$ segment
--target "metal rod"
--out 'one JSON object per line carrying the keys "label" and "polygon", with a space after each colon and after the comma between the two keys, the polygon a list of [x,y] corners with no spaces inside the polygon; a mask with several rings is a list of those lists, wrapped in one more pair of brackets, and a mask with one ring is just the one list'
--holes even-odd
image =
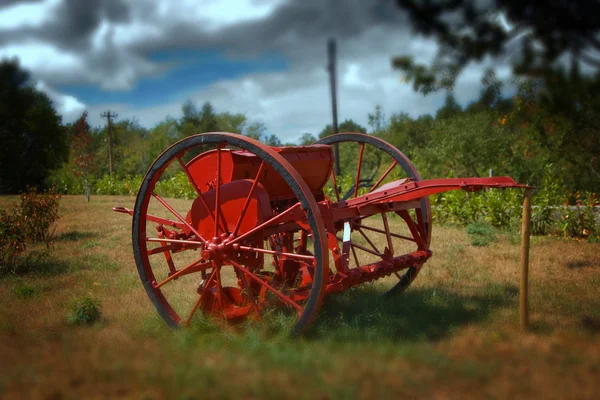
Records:
{"label": "metal rod", "polygon": [[529,256],[531,225],[531,203],[532,189],[527,188],[525,192],[523,203],[522,234],[521,256],[520,254],[521,264],[520,291],[520,326],[523,331],[527,330],[529,322],[528,307],[528,278]]}

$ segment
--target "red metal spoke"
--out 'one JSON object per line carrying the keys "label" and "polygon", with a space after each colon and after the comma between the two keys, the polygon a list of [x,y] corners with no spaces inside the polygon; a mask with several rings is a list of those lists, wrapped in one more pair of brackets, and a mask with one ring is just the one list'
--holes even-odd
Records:
{"label": "red metal spoke", "polygon": [[261,174],[262,174],[265,164],[263,160],[260,165],[257,173],[249,193],[246,198],[245,202],[242,208],[241,213],[239,217],[233,232],[232,235],[236,236],[239,229],[242,221],[245,215],[253,194],[255,190],[259,180]]}
{"label": "red metal spoke", "polygon": [[[180,222],[175,221],[168,219],[148,214],[146,214],[145,219],[149,221],[168,226],[177,228],[182,229],[185,225]],[[129,214],[129,215],[133,216],[134,211],[124,207],[113,207],[112,211],[123,213]]]}
{"label": "red metal spoke", "polygon": [[155,193],[153,191],[151,195],[155,198],[166,208],[178,219],[203,242],[206,242],[206,239],[202,237],[202,235],[194,228],[176,211],[168,204],[166,203],[167,202]]}
{"label": "red metal spoke", "polygon": [[[168,250],[164,252],[165,259],[169,268],[169,270],[171,274],[176,272],[176,269],[172,259],[171,254]],[[164,238],[164,232],[162,227],[161,225],[159,233],[158,231],[159,238]],[[162,248],[169,248],[167,247],[171,246],[164,242],[160,242]]]}
{"label": "red metal spoke", "polygon": [[194,189],[198,195],[199,197],[203,197],[202,193],[198,187],[196,183],[189,172],[189,171],[185,165],[185,164],[180,156],[176,157],[180,165],[187,177],[190,184]]}
{"label": "red metal spoke", "polygon": [[402,209],[399,213],[400,215],[405,221],[410,230],[414,237],[419,249],[425,248],[424,247],[423,241],[419,233],[419,231],[414,222],[407,211]]}
{"label": "red metal spoke", "polygon": [[[176,250],[180,248],[180,246],[173,244],[170,244],[166,245],[147,250],[147,255],[151,255],[163,253],[167,251],[169,251]],[[164,243],[166,242],[161,242]]]}
{"label": "red metal spoke", "polygon": [[331,173],[332,182],[334,187],[334,191],[336,196],[336,201],[340,202],[340,198],[337,183],[335,175],[335,172],[332,168]]}
{"label": "red metal spoke", "polygon": [[184,275],[191,269],[198,266],[203,263],[206,263],[206,269],[210,268],[211,264],[207,262],[202,258],[198,258],[190,264],[173,274],[169,276],[164,280],[154,286],[155,290],[161,287],[175,278],[180,277],[178,276]]}
{"label": "red metal spoke", "polygon": [[386,237],[388,245],[388,249],[390,253],[390,254],[394,255],[394,250],[390,232],[389,227],[387,216],[385,213],[381,214],[385,230]]}
{"label": "red metal spoke", "polygon": [[[220,209],[220,199],[221,177],[221,147],[220,143],[217,147],[217,177],[215,197],[215,217],[217,221],[220,221],[221,210]],[[218,238],[219,232],[219,223],[217,222],[215,224],[215,232],[214,236]],[[226,228],[226,223],[225,226]]]}
{"label": "red metal spoke", "polygon": [[357,229],[359,232],[371,246],[375,252],[380,253],[380,252],[375,245],[365,233],[359,228]]}
{"label": "red metal spoke", "polygon": [[[383,230],[382,230],[361,224],[358,227],[368,230],[379,233],[385,234],[387,233]],[[414,238],[397,234],[390,231],[390,235],[397,238],[412,241],[414,242],[415,240]]]}
{"label": "red metal spoke", "polygon": [[[349,242],[351,243],[351,247],[353,248],[355,247],[368,253],[372,254],[376,256],[381,257],[383,256],[383,254],[376,252],[365,247],[361,245],[357,244],[353,242]],[[338,240],[343,242],[343,239],[337,237]]]}
{"label": "red metal spoke", "polygon": [[206,282],[204,289],[200,295],[199,295],[198,299],[194,305],[192,310],[191,310],[190,314],[185,322],[185,326],[189,326],[191,320],[197,309],[200,305],[201,304],[205,294],[208,290],[210,284],[214,277],[217,270],[215,268]]}
{"label": "red metal spoke", "polygon": [[177,228],[181,229],[185,226],[183,223],[151,215],[147,214],[146,216],[146,220],[160,224]]}
{"label": "red metal spoke", "polygon": [[267,221],[253,228],[247,232],[233,239],[230,243],[231,244],[235,243],[243,239],[252,235],[266,226],[273,224],[280,221],[289,214],[296,210],[300,205],[300,203],[296,203],[295,205],[280,213],[275,216]]}
{"label": "red metal spoke", "polygon": [[302,312],[303,308],[291,299],[280,292],[248,270],[236,262],[231,260],[230,259],[231,264],[236,268],[242,272],[246,274],[252,279],[272,292],[277,296],[283,301],[289,305],[295,308],[300,312]]}
{"label": "red metal spoke", "polygon": [[314,256],[310,256],[292,253],[283,252],[251,247],[245,246],[234,246],[234,249],[238,249],[244,251],[256,252],[261,253],[279,256],[283,256],[291,258],[296,258],[301,260],[312,261],[316,260]]}
{"label": "red metal spoke", "polygon": [[361,142],[361,145],[359,155],[358,165],[357,172],[355,180],[355,185],[353,197],[356,197],[358,193],[360,178],[363,156],[365,144]]}
{"label": "red metal spoke", "polygon": [[203,242],[187,240],[170,239],[162,238],[146,238],[145,240],[148,242],[170,243],[173,243],[197,245],[199,247],[203,245],[204,244]]}
{"label": "red metal spoke", "polygon": [[181,157],[177,157],[179,163],[181,167],[184,171],[187,177],[189,182],[193,187],[197,193],[201,203],[214,222],[216,220],[213,211],[209,206],[208,203],[189,172],[183,161]]}
{"label": "red metal spoke", "polygon": [[363,251],[379,257],[383,257],[383,254],[379,253],[378,253],[363,246],[355,243],[351,243],[352,248],[357,248]]}
{"label": "red metal spoke", "polygon": [[357,267],[361,266],[360,265],[355,249],[352,245],[352,243],[350,243],[351,245],[351,250],[353,254],[355,260],[356,266]]}
{"label": "red metal spoke", "polygon": [[385,178],[392,170],[397,164],[397,162],[395,159],[392,164],[390,166],[369,191],[370,192],[376,189]]}

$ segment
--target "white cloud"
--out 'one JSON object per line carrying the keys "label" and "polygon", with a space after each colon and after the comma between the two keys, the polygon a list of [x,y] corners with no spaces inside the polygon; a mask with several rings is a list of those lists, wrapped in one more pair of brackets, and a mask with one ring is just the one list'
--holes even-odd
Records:
{"label": "white cloud", "polygon": [[53,9],[60,3],[60,0],[47,0],[39,4],[19,4],[0,9],[0,27],[7,29],[26,27],[33,27],[40,26],[49,20]]}
{"label": "white cloud", "polygon": [[[259,2],[250,0],[232,0],[228,1],[208,0],[200,4],[196,1],[192,0],[181,0],[177,2],[167,1],[163,1],[163,10],[168,15],[175,15],[184,20],[198,21],[202,24],[201,28],[211,31],[215,31],[235,24],[263,19],[268,17],[274,10],[284,2],[280,0]],[[169,7],[164,6],[167,3]]]}
{"label": "white cloud", "polygon": [[70,122],[78,118],[85,109],[85,104],[73,96],[62,94],[51,88],[43,81],[39,81],[35,85],[36,89],[46,93],[52,102],[57,112],[63,116],[63,122]]}
{"label": "white cloud", "polygon": [[0,48],[0,58],[18,58],[23,67],[36,73],[46,73],[48,74],[57,73],[64,70],[71,70],[81,68],[82,64],[82,60],[75,54],[59,50],[52,45],[40,42],[28,42],[17,45],[11,45]]}

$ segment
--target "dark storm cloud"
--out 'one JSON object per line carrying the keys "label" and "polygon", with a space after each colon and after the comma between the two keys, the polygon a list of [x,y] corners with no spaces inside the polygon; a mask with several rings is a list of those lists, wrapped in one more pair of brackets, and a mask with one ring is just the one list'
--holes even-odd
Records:
{"label": "dark storm cloud", "polygon": [[2,10],[2,8],[20,4],[31,4],[40,3],[44,0],[0,0],[0,10]]}
{"label": "dark storm cloud", "polygon": [[[50,20],[37,27],[30,27],[7,29],[0,29],[0,44],[10,44],[35,40],[48,42],[63,50],[83,50],[89,45],[92,36],[104,21],[111,23],[125,23],[129,20],[130,12],[129,6],[125,0],[99,0],[95,1],[69,0],[63,0],[50,17]],[[13,5],[20,3],[32,3],[25,1],[12,1]]]}
{"label": "dark storm cloud", "polygon": [[[63,0],[48,21],[37,27],[25,27],[0,30],[0,45],[15,44],[29,42],[46,42],[65,52],[76,53],[86,67],[86,73],[62,74],[54,78],[39,72],[50,83],[87,83],[100,80],[102,75],[130,84],[141,77],[164,69],[148,60],[148,55],[157,51],[177,49],[220,48],[226,49],[228,55],[235,57],[254,56],[267,51],[280,51],[299,68],[323,57],[324,46],[328,37],[335,37],[341,41],[350,41],[361,36],[365,31],[375,26],[399,27],[402,23],[402,16],[392,0],[369,0],[327,1],[319,0],[289,1],[280,6],[266,18],[229,25],[217,30],[206,30],[202,21],[185,20],[160,14],[160,2],[150,1],[101,0],[97,1]],[[125,44],[115,44],[119,38],[114,37],[114,25],[126,26],[129,22],[159,30],[160,34],[142,39],[130,40]],[[97,33],[104,22],[111,28],[98,40]],[[127,79],[119,79],[119,70],[127,70]],[[101,46],[92,47],[93,41]]]}
{"label": "dark storm cloud", "polygon": [[[189,22],[182,24],[180,20],[164,26],[166,35],[157,42],[138,43],[137,48],[143,51],[150,51],[156,47],[181,48],[208,45],[222,45],[241,53],[255,53],[271,49],[284,49],[291,50],[295,47],[313,46],[316,41],[322,41],[331,36],[341,39],[347,39],[359,36],[366,30],[376,25],[387,26],[396,25],[402,22],[402,15],[392,0],[358,0],[338,1],[307,0],[303,1],[289,1],[278,8],[266,19],[240,23],[215,32],[202,31],[202,24]],[[157,14],[147,13],[148,17],[153,20],[158,18]]]}

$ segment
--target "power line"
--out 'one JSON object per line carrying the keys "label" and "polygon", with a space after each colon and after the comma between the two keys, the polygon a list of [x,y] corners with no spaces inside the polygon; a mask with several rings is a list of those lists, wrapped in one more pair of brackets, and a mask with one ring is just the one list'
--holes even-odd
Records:
{"label": "power line", "polygon": [[107,118],[107,125],[108,131],[107,135],[108,141],[109,168],[109,174],[111,181],[113,177],[113,165],[112,142],[112,129],[111,118],[117,118],[118,114],[109,110],[107,110],[101,114],[101,118]]}

